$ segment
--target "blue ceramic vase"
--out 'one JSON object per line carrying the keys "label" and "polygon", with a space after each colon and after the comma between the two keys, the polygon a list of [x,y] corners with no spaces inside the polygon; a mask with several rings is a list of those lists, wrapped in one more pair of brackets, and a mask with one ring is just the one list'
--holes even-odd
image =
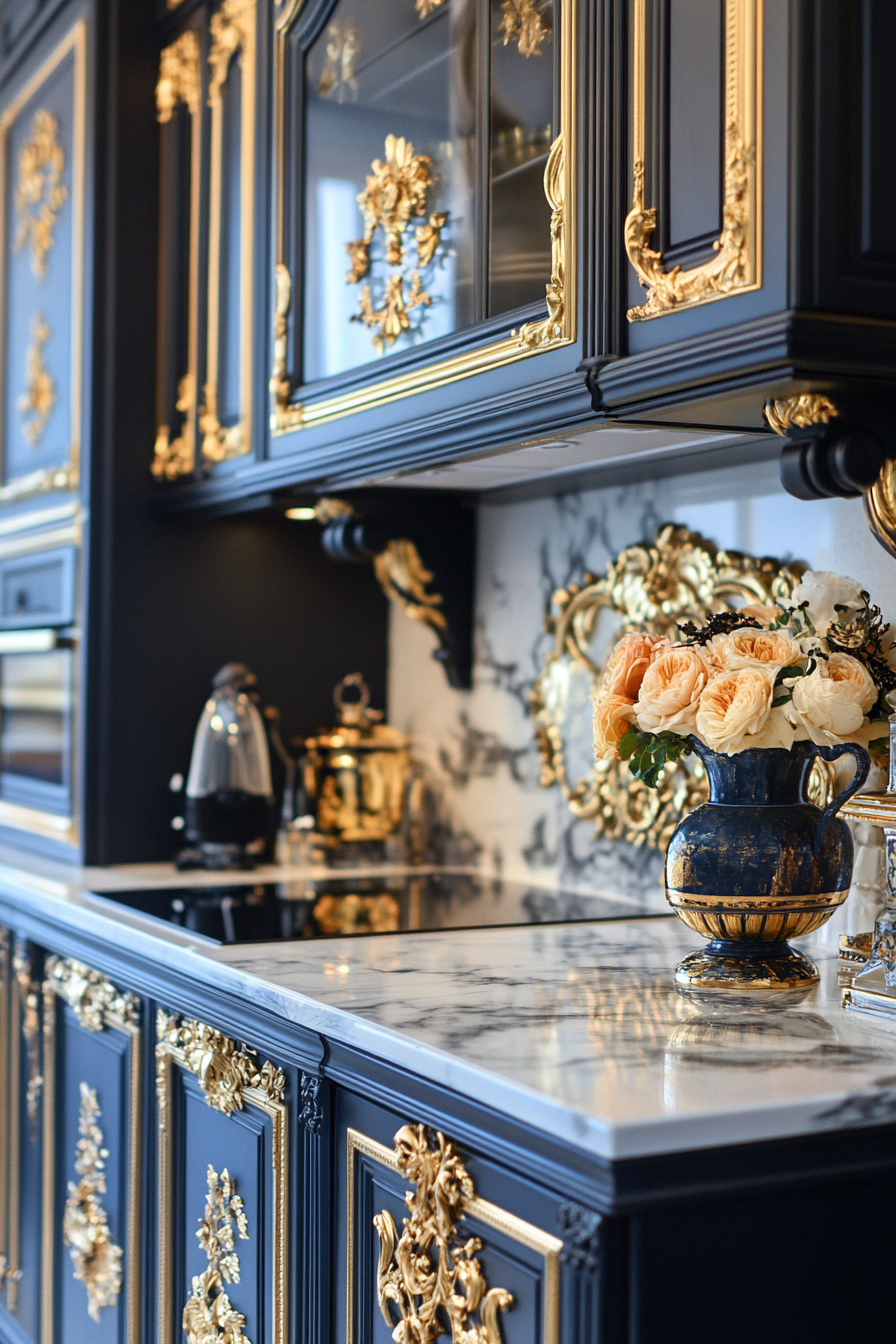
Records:
{"label": "blue ceramic vase", "polygon": [[[729,756],[716,754],[692,736],[689,743],[707,770],[711,799],[683,818],[670,839],[665,866],[666,897],[680,918],[691,928],[710,940],[707,947],[689,955],[676,970],[679,985],[710,987],[792,987],[818,980],[817,968],[809,958],[790,947],[787,939],[817,930],[846,898],[852,877],[853,845],[848,825],[836,816],[841,805],[866,782],[870,762],[867,751],[854,743],[821,748],[809,742],[797,743],[790,749],[751,749]],[[847,753],[856,759],[854,779],[823,810],[809,801],[806,788],[816,755],[829,762]]]}

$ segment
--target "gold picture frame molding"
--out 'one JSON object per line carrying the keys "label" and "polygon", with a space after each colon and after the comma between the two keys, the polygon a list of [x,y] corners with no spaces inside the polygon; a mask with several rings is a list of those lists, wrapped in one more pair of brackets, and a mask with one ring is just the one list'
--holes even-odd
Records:
{"label": "gold picture frame molding", "polygon": [[292,285],[284,254],[285,170],[285,105],[284,90],[286,47],[289,33],[302,8],[303,0],[286,0],[275,22],[274,91],[275,289],[274,355],[271,382],[271,434],[278,437],[425,392],[573,343],[577,334],[577,146],[576,123],[577,73],[577,0],[560,0],[560,127],[552,147],[545,179],[546,194],[552,209],[552,275],[547,294],[560,290],[559,334],[548,334],[549,321],[536,320],[501,339],[335,397],[303,403],[289,400],[290,379],[286,359],[286,323]]}
{"label": "gold picture frame molding", "polygon": [[[543,1256],[544,1266],[542,1344],[560,1344],[560,1254],[564,1245],[561,1240],[492,1203],[475,1196],[466,1203],[465,1214],[479,1222]],[[355,1344],[354,1321],[354,1297],[356,1220],[355,1209],[356,1188],[355,1173],[355,1157],[360,1155],[397,1174],[399,1169],[393,1150],[349,1126],[346,1131],[347,1141],[347,1162],[346,1333],[346,1344]]]}
{"label": "gold picture frame molding", "polygon": [[[75,491],[79,485],[82,418],[83,339],[83,295],[87,49],[87,22],[81,18],[0,113],[0,236],[6,245],[8,223],[6,205],[8,197],[8,133],[22,109],[70,54],[74,52],[74,73],[71,175],[72,241],[70,407],[71,433],[68,461],[61,466],[48,467],[27,473],[0,486],[0,505],[52,491]],[[0,372],[5,365],[6,327],[6,261],[0,268]],[[0,437],[0,461],[6,451]]]}

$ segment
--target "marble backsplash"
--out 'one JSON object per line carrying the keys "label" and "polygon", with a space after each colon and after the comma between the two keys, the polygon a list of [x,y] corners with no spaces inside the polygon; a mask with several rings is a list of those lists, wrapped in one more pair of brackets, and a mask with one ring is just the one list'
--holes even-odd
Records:
{"label": "marble backsplash", "polygon": [[[544,631],[545,612],[555,588],[580,580],[585,570],[602,573],[608,560],[631,543],[652,539],[659,524],[669,521],[684,524],[724,547],[806,561],[815,569],[832,569],[860,580],[896,627],[896,565],[867,532],[860,499],[803,503],[782,492],[774,462],[611,488],[564,494],[527,503],[479,506],[474,686],[468,693],[448,689],[440,666],[432,660],[433,637],[393,608],[390,632],[389,720],[412,738],[414,753],[438,797],[444,860],[480,863],[510,879],[624,896],[643,906],[664,906],[661,884],[662,856],[655,851],[593,837],[593,823],[573,819],[558,788],[539,787],[540,762],[528,710],[528,697],[553,641]],[[591,720],[584,707],[573,735],[583,761],[590,750]]]}

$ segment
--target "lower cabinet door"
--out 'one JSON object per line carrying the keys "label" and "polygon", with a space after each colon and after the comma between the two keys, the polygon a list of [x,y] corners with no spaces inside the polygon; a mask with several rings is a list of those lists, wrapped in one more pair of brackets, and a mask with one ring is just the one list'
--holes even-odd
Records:
{"label": "lower cabinet door", "polygon": [[206,1025],[159,1010],[157,1019],[158,1163],[157,1220],[159,1245],[158,1280],[158,1344],[205,1344],[212,1339],[240,1344],[287,1344],[289,1315],[288,1172],[289,1133],[285,1073],[253,1051]]}
{"label": "lower cabinet door", "polygon": [[[576,1297],[562,1230],[571,1217],[586,1221],[596,1251],[599,1216],[562,1202],[532,1182],[454,1141],[451,1135],[420,1122],[411,1109],[400,1116],[343,1091],[337,1100],[337,1222],[339,1254],[335,1339],[346,1344],[390,1344],[391,1340],[434,1339],[440,1333],[451,1339],[486,1344],[555,1344],[578,1335]],[[525,1153],[521,1153],[519,1167],[525,1171]]]}
{"label": "lower cabinet door", "polygon": [[140,1318],[141,1300],[141,1002],[80,962],[49,955],[43,966],[43,1169],[41,1209],[42,1272],[40,1344],[141,1344]]}

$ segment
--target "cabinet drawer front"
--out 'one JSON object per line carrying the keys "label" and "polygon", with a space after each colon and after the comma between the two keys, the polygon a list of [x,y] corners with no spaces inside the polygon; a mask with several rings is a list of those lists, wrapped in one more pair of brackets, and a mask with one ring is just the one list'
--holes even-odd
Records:
{"label": "cabinet drawer front", "polygon": [[75,590],[75,551],[73,547],[65,547],[0,563],[0,629],[12,629],[38,625],[65,626],[74,622]]}
{"label": "cabinet drawer front", "polygon": [[203,1024],[159,1011],[157,1023],[157,1057],[159,1166],[157,1222],[159,1231],[158,1344],[199,1344],[207,1338],[203,1325],[210,1311],[229,1327],[232,1344],[286,1344],[288,1323],[287,1241],[288,1141],[284,1073],[249,1050]]}
{"label": "cabinet drawer front", "polygon": [[558,1235],[558,1202],[533,1185],[464,1150],[436,1130],[343,1094],[339,1104],[338,1141],[342,1147],[336,1212],[340,1253],[336,1338],[349,1344],[388,1344],[400,1322],[431,1319],[456,1338],[464,1331],[484,1340],[501,1339],[507,1344],[559,1344],[561,1337],[561,1259],[565,1245]]}
{"label": "cabinet drawer front", "polygon": [[140,1262],[142,1253],[140,1224],[141,1002],[81,963],[50,956],[45,963],[43,993],[43,1114],[42,1299],[40,1344],[58,1344],[76,1338],[107,1344],[140,1344]]}

